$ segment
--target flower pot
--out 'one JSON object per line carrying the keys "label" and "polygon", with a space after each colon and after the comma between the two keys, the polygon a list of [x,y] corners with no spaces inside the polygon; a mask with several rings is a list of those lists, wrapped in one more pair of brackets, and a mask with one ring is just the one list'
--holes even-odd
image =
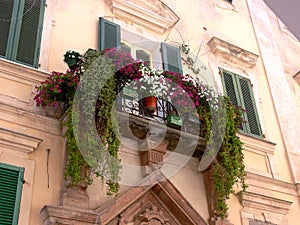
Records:
{"label": "flower pot", "polygon": [[180,116],[174,115],[168,115],[167,118],[167,124],[172,127],[176,128],[180,128],[182,125],[182,118]]}
{"label": "flower pot", "polygon": [[72,69],[78,68],[77,67],[78,65],[77,64],[79,60],[80,59],[74,58],[68,58],[66,59],[66,63],[67,63],[69,68]]}
{"label": "flower pot", "polygon": [[60,118],[61,118],[64,113],[65,112],[67,108],[67,104],[64,102],[59,102],[57,106],[47,105],[48,106],[43,106],[43,110],[44,109],[47,116],[59,119]]}
{"label": "flower pot", "polygon": [[148,96],[150,97],[145,97],[143,100],[143,102],[145,109],[148,113],[152,113],[151,114],[155,112],[157,108],[157,98],[154,96]]}

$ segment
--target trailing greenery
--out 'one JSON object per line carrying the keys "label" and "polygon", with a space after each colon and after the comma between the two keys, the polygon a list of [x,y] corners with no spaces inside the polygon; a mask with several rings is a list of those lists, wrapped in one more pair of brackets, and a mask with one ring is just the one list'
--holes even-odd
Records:
{"label": "trailing greenery", "polygon": [[[107,182],[109,195],[117,194],[119,190],[119,177],[121,166],[118,156],[118,151],[120,144],[118,122],[113,114],[116,95],[122,87],[134,80],[142,88],[146,82],[151,85],[159,80],[166,86],[165,94],[170,102],[176,107],[182,108],[181,115],[190,110],[197,112],[200,119],[205,125],[205,137],[207,144],[207,150],[205,154],[213,158],[211,166],[217,197],[215,216],[225,219],[228,208],[226,202],[233,190],[233,185],[239,183],[245,190],[245,167],[243,163],[244,156],[242,150],[242,143],[236,134],[242,124],[242,109],[232,105],[227,97],[216,95],[212,89],[198,80],[188,75],[148,68],[141,62],[133,60],[131,56],[115,49],[100,51],[89,49],[81,58],[76,67],[72,72],[72,80],[76,80],[76,85],[70,86],[75,96],[68,97],[70,106],[67,111],[66,132],[67,141],[68,163],[65,170],[65,176],[71,178],[69,185],[72,186],[84,183],[89,186],[95,176],[100,176]],[[50,92],[53,85],[48,85],[38,89],[38,100],[43,101],[43,93]],[[47,102],[56,101],[60,96],[58,92],[52,100],[47,97]],[[55,81],[55,85],[60,85],[59,76]],[[80,77],[80,86],[77,85]],[[77,89],[75,94],[73,88]],[[69,100],[74,98],[74,102]],[[69,91],[58,88],[63,91]]]}

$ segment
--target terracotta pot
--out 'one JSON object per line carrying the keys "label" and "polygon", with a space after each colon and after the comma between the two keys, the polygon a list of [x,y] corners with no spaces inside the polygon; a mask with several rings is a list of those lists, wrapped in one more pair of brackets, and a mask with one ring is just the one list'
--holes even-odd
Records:
{"label": "terracotta pot", "polygon": [[157,98],[154,96],[148,96],[150,97],[145,97],[143,100],[144,105],[147,112],[150,113],[154,113],[156,111],[157,107]]}

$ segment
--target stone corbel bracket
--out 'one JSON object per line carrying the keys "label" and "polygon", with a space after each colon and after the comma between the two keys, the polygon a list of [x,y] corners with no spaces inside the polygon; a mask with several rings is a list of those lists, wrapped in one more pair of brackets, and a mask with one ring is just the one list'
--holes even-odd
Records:
{"label": "stone corbel bracket", "polygon": [[112,0],[112,10],[114,14],[118,17],[139,25],[158,33],[162,34],[169,29],[173,27],[179,21],[179,17],[166,5],[163,2],[155,0],[146,1],[138,0]]}
{"label": "stone corbel bracket", "polygon": [[207,44],[210,48],[213,53],[224,58],[225,59],[233,63],[237,63],[242,64],[247,67],[250,68],[255,66],[257,62],[257,60],[259,56],[255,54],[250,52],[230,43],[220,39],[216,37],[212,37]]}

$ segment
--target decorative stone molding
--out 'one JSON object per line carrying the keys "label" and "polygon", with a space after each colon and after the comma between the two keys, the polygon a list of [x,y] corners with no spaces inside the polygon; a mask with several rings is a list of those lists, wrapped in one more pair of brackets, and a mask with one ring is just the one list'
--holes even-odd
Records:
{"label": "decorative stone molding", "polygon": [[[142,171],[144,176],[152,172],[153,170],[161,168],[161,167],[163,164],[163,157],[165,154],[167,150],[168,149],[166,149],[169,142],[168,140],[163,140],[159,145],[155,147],[154,145],[156,144],[155,140],[151,140],[147,138],[146,145],[147,143],[147,150],[141,151],[139,153],[141,162],[141,166],[143,166],[144,170],[145,171]],[[151,148],[151,146],[154,146],[154,148]]]}
{"label": "decorative stone molding", "polygon": [[175,24],[179,21],[179,17],[165,4],[161,1],[157,0],[112,0],[112,10],[114,14],[118,17],[129,21],[142,26],[146,28],[161,34],[171,28],[175,26]]}
{"label": "decorative stone molding", "polygon": [[212,37],[207,44],[210,48],[213,53],[233,63],[239,63],[249,68],[255,66],[257,62],[257,60],[259,56],[246,50],[239,47],[216,37]]}
{"label": "decorative stone molding", "polygon": [[242,216],[243,225],[249,225],[249,220],[252,219],[276,224],[280,224],[282,225],[287,224],[284,217],[288,212],[292,203],[292,202],[282,199],[272,197],[251,192],[241,192],[238,194],[241,204],[243,205]]}
{"label": "decorative stone molding", "polygon": [[41,142],[42,140],[38,138],[24,134],[18,133],[18,132],[2,128],[0,128],[0,146],[2,146],[7,149],[22,152],[27,154],[33,152],[38,146]]}

